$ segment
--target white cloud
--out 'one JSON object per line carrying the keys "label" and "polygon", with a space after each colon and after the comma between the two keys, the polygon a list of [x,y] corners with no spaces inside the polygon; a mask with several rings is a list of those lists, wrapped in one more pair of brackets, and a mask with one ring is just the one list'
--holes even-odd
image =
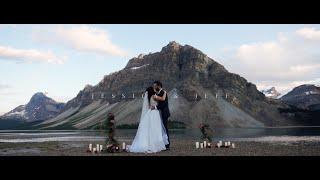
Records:
{"label": "white cloud", "polygon": [[320,30],[313,28],[303,28],[292,32],[279,32],[277,38],[273,40],[261,42],[254,42],[240,45],[232,51],[228,51],[229,55],[228,55],[222,59],[227,59],[226,64],[231,72],[238,73],[257,85],[260,90],[274,86],[282,93],[286,92],[296,86],[306,83],[318,82],[320,75],[320,51],[318,50],[320,46],[320,42],[314,40],[320,40]]}
{"label": "white cloud", "polygon": [[54,26],[49,30],[45,32],[41,28],[33,32],[33,39],[36,41],[41,42],[61,44],[65,45],[78,51],[91,52],[107,55],[122,56],[126,56],[127,52],[112,42],[110,36],[108,32],[102,29],[97,28],[85,25],[68,27],[60,25],[62,26]]}
{"label": "white cloud", "polygon": [[15,24],[0,24],[0,29],[3,28],[9,27],[11,28],[15,28],[18,26]]}
{"label": "white cloud", "polygon": [[0,84],[0,90],[11,88],[11,86],[7,84]]}
{"label": "white cloud", "polygon": [[305,81],[293,81],[289,82],[273,81],[265,81],[259,82],[256,84],[259,91],[263,90],[268,89],[274,86],[281,94],[281,96],[284,95],[290,91],[294,88],[303,84],[313,84],[317,86],[320,86],[320,78],[316,78],[318,79],[307,80]]}
{"label": "white cloud", "polygon": [[45,52],[34,49],[19,49],[6,46],[0,46],[0,58],[3,59],[13,60],[17,62],[42,62],[58,64],[62,64],[66,59],[66,57],[62,57],[62,58],[56,56],[56,55],[49,51]]}
{"label": "white cloud", "polygon": [[298,29],[296,32],[298,35],[306,39],[311,40],[320,40],[320,30],[316,30],[315,28],[301,28],[303,29]]}

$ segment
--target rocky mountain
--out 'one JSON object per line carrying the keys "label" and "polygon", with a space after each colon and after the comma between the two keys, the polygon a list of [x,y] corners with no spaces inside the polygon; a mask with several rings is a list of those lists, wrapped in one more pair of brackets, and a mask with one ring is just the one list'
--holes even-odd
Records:
{"label": "rocky mountain", "polygon": [[287,125],[291,123],[279,113],[278,108],[287,106],[278,101],[272,101],[264,96],[264,94],[257,90],[256,86],[237,74],[228,72],[223,66],[215,61],[199,50],[189,45],[181,45],[173,41],[157,52],[132,58],[122,70],[105,76],[98,84],[94,86],[88,85],[82,90],[78,94],[75,98],[66,103],[61,113],[57,116],[33,127],[43,129],[89,129],[96,128],[106,117],[109,112],[113,112],[116,117],[116,121],[117,125],[137,124],[139,120],[142,102],[141,96],[146,88],[152,84],[154,80],[159,80],[163,82],[164,88],[168,93],[169,97],[169,106],[171,113],[171,121],[183,123],[188,128],[196,127],[201,123],[207,123],[216,127],[257,127]]}
{"label": "rocky mountain", "polygon": [[16,108],[0,117],[1,120],[19,120],[25,122],[45,121],[46,120],[54,117],[60,113],[64,106],[64,103],[59,103],[48,97],[44,94],[40,92],[38,92],[32,96],[29,102],[25,105],[21,105],[17,107]]}
{"label": "rocky mountain", "polygon": [[282,97],[281,96],[281,100],[288,104],[296,107],[302,109],[308,109],[312,108],[313,109],[320,105],[320,87],[318,87],[314,85],[303,85],[296,87],[291,91]]}
{"label": "rocky mountain", "polygon": [[278,92],[275,88],[276,87],[272,87],[269,89],[263,90],[261,91],[266,97],[276,99],[282,94]]}

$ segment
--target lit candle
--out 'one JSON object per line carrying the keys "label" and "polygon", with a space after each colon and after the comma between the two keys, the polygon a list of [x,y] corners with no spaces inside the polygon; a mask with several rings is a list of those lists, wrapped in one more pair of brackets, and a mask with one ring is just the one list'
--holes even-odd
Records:
{"label": "lit candle", "polygon": [[228,146],[231,146],[231,142],[229,140],[228,142]]}
{"label": "lit candle", "polygon": [[200,146],[202,150],[203,148],[203,143],[200,143]]}
{"label": "lit candle", "polygon": [[92,144],[89,144],[89,150],[92,151]]}
{"label": "lit candle", "polygon": [[122,147],[123,151],[124,150],[126,149],[126,145],[125,142],[123,142]]}
{"label": "lit candle", "polygon": [[199,142],[196,142],[196,147],[198,150],[199,146]]}
{"label": "lit candle", "polygon": [[208,143],[208,147],[211,148],[211,143]]}
{"label": "lit candle", "polygon": [[223,146],[227,147],[228,146],[228,142],[225,142],[225,145]]}
{"label": "lit candle", "polygon": [[126,148],[127,151],[130,151],[130,145],[127,145]]}
{"label": "lit candle", "polygon": [[97,152],[100,152],[100,144],[97,144]]}
{"label": "lit candle", "polygon": [[204,142],[204,148],[208,147],[207,146],[207,142],[205,140]]}

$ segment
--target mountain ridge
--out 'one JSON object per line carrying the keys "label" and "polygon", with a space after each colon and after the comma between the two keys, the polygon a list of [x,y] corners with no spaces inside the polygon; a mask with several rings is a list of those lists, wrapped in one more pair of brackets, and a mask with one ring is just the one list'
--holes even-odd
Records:
{"label": "mountain ridge", "polygon": [[[285,107],[286,105],[278,101],[271,102],[260,92],[255,85],[239,75],[229,72],[225,67],[206,55],[201,51],[189,45],[182,45],[172,40],[170,43],[162,48],[160,52],[150,53],[145,55],[141,54],[136,57],[129,59],[127,65],[122,69],[104,76],[102,80],[96,85],[92,86],[87,86],[78,93],[76,97],[67,102],[62,111],[57,117],[40,124],[37,128],[62,128],[91,129],[96,127],[99,123],[105,119],[107,113],[112,112],[116,115],[116,120],[118,124],[132,124],[137,123],[140,113],[141,105],[141,99],[137,98],[142,95],[146,87],[151,86],[154,80],[158,80],[162,82],[169,95],[169,107],[172,112],[171,120],[185,123],[190,128],[197,127],[199,123],[203,122],[208,123],[214,126],[225,127],[255,127],[284,125],[291,124],[278,112],[278,107]],[[174,93],[178,94],[180,98],[173,98]],[[251,123],[247,123],[245,119],[250,119]]]}
{"label": "mountain ridge", "polygon": [[0,116],[1,119],[9,120],[11,119],[20,120],[25,122],[44,121],[53,117],[60,113],[64,105],[64,103],[60,103],[55,101],[51,98],[47,97],[44,93],[40,92],[36,92],[30,99],[28,103],[24,105],[20,105],[12,110]]}

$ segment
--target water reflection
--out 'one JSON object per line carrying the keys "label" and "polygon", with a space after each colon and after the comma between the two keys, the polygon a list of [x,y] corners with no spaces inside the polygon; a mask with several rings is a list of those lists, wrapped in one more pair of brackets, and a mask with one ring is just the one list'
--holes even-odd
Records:
{"label": "water reflection", "polygon": [[[52,130],[48,131],[44,130],[38,131],[39,130],[33,131],[16,131],[12,130],[8,131],[4,130],[5,131],[0,131],[0,142],[12,142],[16,143],[25,142],[37,142],[60,141],[89,141],[104,140],[106,136],[105,132],[99,131],[86,131],[82,130],[70,131],[62,130],[64,131],[56,131]],[[213,136],[213,140],[229,139],[233,139],[235,140],[239,138],[244,139],[248,138],[269,139],[275,139],[274,137],[282,137],[282,139],[286,139],[291,136],[294,137],[313,138],[319,136],[320,138],[320,127],[292,127],[290,128],[220,128],[214,129]],[[201,134],[199,129],[181,129],[179,130],[170,130],[170,134],[171,138],[179,139],[180,138],[193,140],[201,138]],[[120,140],[131,140],[134,138],[136,131],[135,129],[125,130],[121,129],[116,131],[116,137]],[[262,137],[272,137],[274,138],[260,138]]]}

